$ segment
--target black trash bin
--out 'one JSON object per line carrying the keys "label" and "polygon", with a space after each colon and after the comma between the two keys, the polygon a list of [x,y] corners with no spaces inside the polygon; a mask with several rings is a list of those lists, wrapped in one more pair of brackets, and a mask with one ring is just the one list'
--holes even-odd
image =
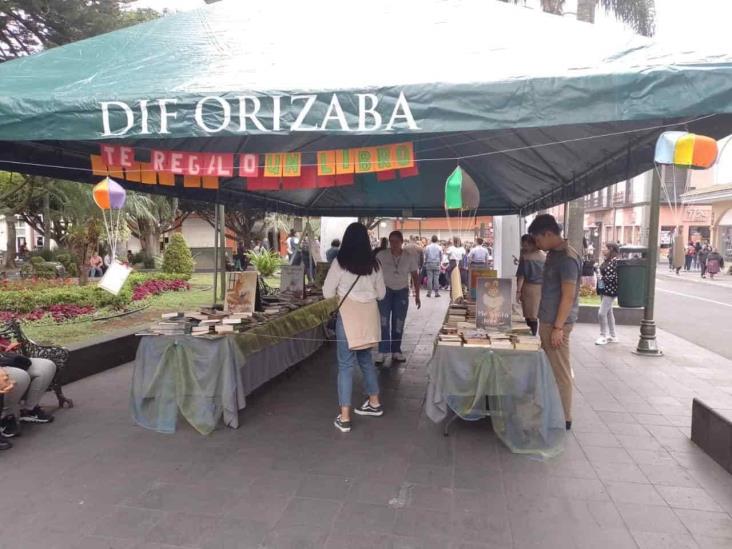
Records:
{"label": "black trash bin", "polygon": [[[647,272],[648,268],[647,255],[647,249],[642,247],[627,246],[620,249],[621,257],[617,262],[618,286],[618,303],[620,307],[633,308],[645,307],[647,294]],[[643,257],[636,257],[639,255]]]}

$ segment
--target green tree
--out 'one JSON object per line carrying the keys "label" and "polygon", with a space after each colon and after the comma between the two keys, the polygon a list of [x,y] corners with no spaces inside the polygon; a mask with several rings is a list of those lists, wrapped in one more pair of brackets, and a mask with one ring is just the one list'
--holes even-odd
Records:
{"label": "green tree", "polygon": [[[620,21],[628,25],[636,32],[645,36],[652,36],[655,31],[655,0],[577,0],[577,19],[585,22],[594,23],[596,10],[599,4],[607,13],[613,14]],[[565,0],[540,0],[542,11],[562,16],[565,12]],[[526,0],[499,0],[505,2],[526,4]]]}
{"label": "green tree", "polygon": [[79,40],[121,28],[158,17],[160,13],[149,9],[131,9],[135,0],[0,0],[0,62]]}
{"label": "green tree", "polygon": [[193,274],[194,262],[191,252],[182,234],[178,233],[174,233],[170,238],[170,242],[164,252],[162,268],[163,272],[168,273],[173,273],[187,275],[188,278]]}

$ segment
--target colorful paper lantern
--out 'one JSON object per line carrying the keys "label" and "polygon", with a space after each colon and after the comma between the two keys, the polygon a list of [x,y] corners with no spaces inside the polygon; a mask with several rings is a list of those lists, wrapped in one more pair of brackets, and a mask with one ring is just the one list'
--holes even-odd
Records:
{"label": "colorful paper lantern", "polygon": [[459,166],[450,174],[446,181],[445,188],[445,210],[472,210],[477,209],[480,203],[480,192],[475,182],[470,175]]}
{"label": "colorful paper lantern", "polygon": [[116,209],[120,209],[124,206],[126,198],[126,193],[125,189],[112,179],[108,177],[93,187],[93,198],[98,207],[103,210]]}
{"label": "colorful paper lantern", "polygon": [[693,169],[706,169],[714,165],[718,153],[717,142],[712,138],[686,132],[672,131],[662,133],[656,144],[654,161],[659,164],[666,164]]}

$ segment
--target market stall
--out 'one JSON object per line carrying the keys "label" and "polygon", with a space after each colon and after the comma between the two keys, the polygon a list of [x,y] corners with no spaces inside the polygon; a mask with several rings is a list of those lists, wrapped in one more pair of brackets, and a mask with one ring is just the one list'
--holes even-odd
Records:
{"label": "market stall", "polygon": [[179,412],[195,428],[203,434],[210,434],[222,417],[227,426],[235,428],[239,427],[238,412],[246,406],[246,396],[256,389],[319,350],[325,340],[324,324],[338,304],[332,299],[319,301],[265,322],[242,333],[191,335],[187,334],[175,335],[148,334],[142,337],[135,360],[131,396],[131,408],[135,421],[141,426],[161,432],[174,432]]}
{"label": "market stall", "polygon": [[[326,31],[303,34],[303,29],[322,29],[324,14],[335,14],[327,0],[302,3],[264,2],[241,9],[237,2],[222,2],[193,11],[171,15],[0,65],[0,169],[93,183],[108,174],[128,189],[303,215],[386,216],[444,216],[444,181],[458,164],[476,181],[481,197],[477,214],[524,214],[578,197],[651,169],[656,138],[666,129],[680,129],[718,138],[732,132],[732,55],[724,43],[686,52],[664,43],[501,3],[478,0],[424,0],[415,11],[413,3],[377,0],[358,13],[359,29],[379,29],[389,20],[397,26],[394,35],[376,40],[354,39],[353,24],[333,18]],[[385,146],[405,143],[412,148],[404,163]]]}
{"label": "market stall", "polygon": [[[479,0],[423,0],[416,11],[413,3],[376,0],[358,13],[358,27],[367,33],[394,24],[394,32],[369,41],[354,36],[354,23],[324,16],[333,13],[331,1],[317,0],[305,3],[263,2],[241,8],[237,2],[225,2],[141,24],[0,65],[0,169],[91,183],[108,176],[131,190],[301,215],[384,216],[442,216],[445,210],[444,182],[458,166],[473,179],[481,197],[473,214],[526,214],[570,200],[652,169],[655,141],[664,130],[681,129],[719,138],[732,132],[732,55],[725,45],[692,51],[502,3]],[[238,376],[255,354],[236,343],[240,335],[201,344],[203,357],[222,356],[227,368],[211,373],[200,393],[230,418],[248,391]],[[144,344],[143,382],[168,387],[169,360],[185,365],[192,379],[199,364],[188,338],[158,338]],[[541,365],[531,375],[544,376]]]}

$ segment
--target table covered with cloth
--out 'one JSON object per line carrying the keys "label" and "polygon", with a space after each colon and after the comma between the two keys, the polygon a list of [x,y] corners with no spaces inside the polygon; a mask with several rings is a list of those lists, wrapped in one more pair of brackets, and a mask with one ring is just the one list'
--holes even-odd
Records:
{"label": "table covered with cloth", "polygon": [[463,419],[472,420],[490,416],[495,434],[514,452],[551,457],[561,453],[565,431],[565,419],[557,386],[549,361],[543,351],[525,351],[467,347],[436,346],[428,368],[429,378],[425,407],[426,415],[436,423],[444,420],[450,410]]}
{"label": "table covered with cloth", "polygon": [[263,384],[309,356],[321,347],[325,339],[324,324],[337,306],[336,299],[328,299],[301,308],[243,333],[198,337],[189,335],[175,336],[142,336],[135,359],[130,404],[133,417],[138,425],[160,432],[169,433],[174,432],[179,412],[194,428],[203,434],[212,433],[222,415],[226,426],[238,428],[238,411],[246,406],[246,396]]}

